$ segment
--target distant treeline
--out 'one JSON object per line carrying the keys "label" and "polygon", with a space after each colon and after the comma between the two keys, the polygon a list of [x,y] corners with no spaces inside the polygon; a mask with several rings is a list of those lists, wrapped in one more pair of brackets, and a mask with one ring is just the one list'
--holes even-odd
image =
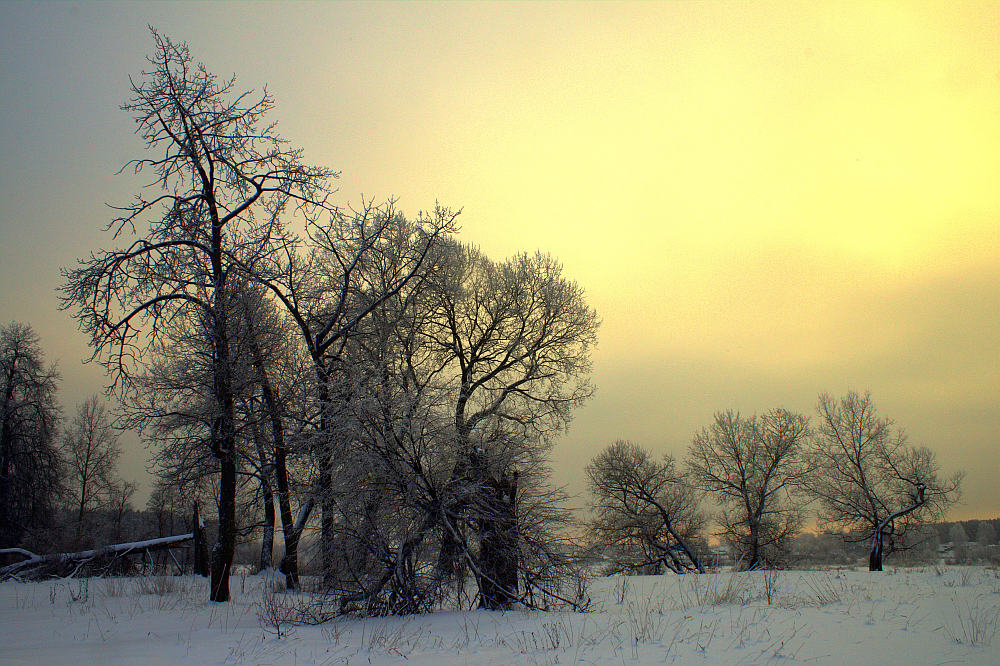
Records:
{"label": "distant treeline", "polygon": [[[949,563],[967,563],[992,562],[1000,558],[1000,549],[997,545],[1000,540],[1000,518],[931,523],[921,526],[920,535],[908,548],[895,554],[890,562],[895,565],[937,564],[942,561]],[[865,540],[838,533],[802,533],[793,539],[789,562],[791,566],[824,566],[833,565],[854,566],[866,559],[869,545]]]}
{"label": "distant treeline", "polygon": [[939,543],[955,542],[956,528],[960,528],[967,541],[975,542],[981,545],[995,545],[1000,543],[1000,518],[976,519],[964,521],[942,522],[931,525],[937,532]]}

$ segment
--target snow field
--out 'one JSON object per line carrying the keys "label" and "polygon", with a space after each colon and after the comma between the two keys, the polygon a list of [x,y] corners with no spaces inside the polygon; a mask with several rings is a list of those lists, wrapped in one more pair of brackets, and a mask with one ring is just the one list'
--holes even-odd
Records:
{"label": "snow field", "polygon": [[586,613],[523,611],[500,612],[470,611],[387,618],[342,618],[317,625],[294,624],[318,609],[309,595],[283,593],[279,581],[267,576],[233,577],[234,603],[208,603],[206,580],[193,577],[112,578],[0,584],[0,664],[312,664],[379,663],[455,664],[662,663],[695,664],[862,664],[1000,664],[1000,572],[982,567],[934,567],[870,573],[866,571],[789,571],[597,578],[590,587],[591,609]]}

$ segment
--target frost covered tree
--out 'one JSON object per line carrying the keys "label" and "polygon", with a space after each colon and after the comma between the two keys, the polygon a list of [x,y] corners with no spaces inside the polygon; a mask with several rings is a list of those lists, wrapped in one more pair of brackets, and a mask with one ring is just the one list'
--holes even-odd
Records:
{"label": "frost covered tree", "polygon": [[153,174],[153,182],[107,225],[117,239],[134,238],[119,248],[97,252],[64,275],[63,306],[72,310],[111,377],[111,385],[127,406],[133,396],[138,370],[148,365],[156,351],[167,342],[168,329],[181,320],[205,325],[211,333],[212,426],[206,443],[219,469],[219,538],[213,552],[210,598],[220,602],[229,600],[229,579],[236,538],[237,459],[231,345],[230,279],[241,273],[248,273],[286,237],[281,218],[294,210],[311,220],[327,211],[328,181],[334,174],[328,169],[304,164],[301,150],[290,147],[266,118],[275,105],[269,92],[237,91],[234,78],[221,80],[193,60],[186,46],[153,32],[155,51],[148,59],[150,67],[132,84],[131,97],[122,108],[132,114],[149,154],[126,163],[126,168]]}
{"label": "frost covered tree", "polygon": [[59,414],[55,396],[59,377],[54,365],[46,365],[38,336],[29,325],[12,323],[0,328],[0,427],[0,547],[15,547],[28,530],[44,526],[50,520],[60,489],[61,469],[56,440]]}
{"label": "frost covered tree", "polygon": [[65,465],[65,486],[69,505],[75,515],[75,538],[80,541],[87,515],[96,511],[109,509],[119,496],[120,484],[116,478],[115,470],[121,451],[118,434],[112,426],[108,410],[96,395],[92,395],[78,406],[76,413],[64,431],[61,444],[61,450]]}
{"label": "frost covered tree", "polygon": [[[430,252],[417,278],[391,289],[398,266],[409,253],[366,264],[364,283],[377,304],[360,293],[357,308],[368,313],[344,338],[330,374],[327,430],[331,472],[327,497],[334,518],[327,552],[327,586],[340,601],[342,612],[407,613],[429,609],[439,603],[464,604],[466,574],[474,576],[480,607],[507,608],[519,601],[531,605],[533,595],[551,595],[568,570],[564,536],[559,534],[567,516],[556,507],[557,494],[546,486],[548,436],[567,422],[571,403],[585,398],[587,349],[597,324],[576,287],[564,279],[549,258],[518,258],[525,263],[493,263],[459,243],[446,242]],[[485,271],[493,272],[493,282],[480,281]]]}
{"label": "frost covered tree", "polygon": [[585,301],[581,287],[562,275],[562,266],[548,254],[520,254],[501,262],[491,261],[471,246],[458,245],[435,284],[436,316],[428,321],[426,336],[444,357],[451,385],[448,406],[453,425],[452,473],[442,497],[442,519],[446,528],[438,563],[441,572],[454,572],[461,561],[474,568],[482,607],[494,609],[507,608],[518,598],[519,568],[518,540],[522,530],[517,512],[521,469],[537,468],[554,434],[566,428],[574,410],[594,392],[589,380],[591,350],[596,341],[598,317]]}
{"label": "frost covered tree", "polygon": [[949,506],[959,498],[962,474],[942,479],[935,455],[930,449],[907,446],[905,435],[888,418],[880,418],[869,394],[861,395],[852,391],[838,401],[826,394],[820,396],[817,408],[818,425],[809,446],[808,456],[814,472],[808,477],[808,492],[818,501],[820,525],[838,529],[870,543],[869,566],[870,571],[882,571],[883,556],[908,546],[907,539],[920,524],[940,518]]}
{"label": "frost covered tree", "polygon": [[723,537],[736,548],[740,566],[749,570],[779,562],[790,546],[789,541],[801,525],[800,503],[795,492],[809,473],[801,457],[809,429],[807,418],[780,408],[746,418],[731,411],[716,414],[713,424],[697,433],[689,449],[688,464],[694,482],[724,507],[721,517]]}
{"label": "frost covered tree", "polygon": [[459,213],[440,207],[409,221],[391,201],[379,206],[367,200],[357,210],[337,211],[325,220],[307,220],[305,241],[287,238],[282,253],[269,256],[260,266],[256,279],[280,305],[291,320],[313,376],[308,384],[314,391],[308,413],[304,415],[303,439],[315,461],[318,475],[314,497],[306,501],[300,518],[305,519],[315,502],[321,508],[321,564],[327,584],[332,582],[333,549],[338,516],[334,487],[338,467],[336,456],[341,449],[344,425],[337,421],[348,385],[343,382],[344,354],[353,333],[384,303],[413,283],[422,282],[426,262],[440,242],[455,230],[454,221]]}
{"label": "frost covered tree", "polygon": [[637,569],[649,565],[663,566],[677,573],[689,571],[705,572],[693,548],[693,541],[703,526],[704,520],[698,509],[698,499],[692,487],[686,483],[672,456],[666,455],[661,462],[654,460],[648,451],[631,442],[618,441],[608,447],[592,460],[586,468],[591,494],[594,498],[594,517],[589,528],[599,542],[613,548],[615,565],[623,569]]}
{"label": "frost covered tree", "polygon": [[[296,407],[288,399],[298,399],[308,388],[290,389],[302,379],[302,359],[297,356],[274,305],[263,298],[259,288],[236,275],[229,281],[230,347],[235,442],[238,471],[236,498],[237,527],[242,535],[261,533],[261,567],[269,568],[277,518],[281,518],[283,531],[291,529],[293,496],[289,488],[292,476],[285,420]],[[210,438],[214,421],[212,330],[203,323],[176,322],[164,337],[168,342],[159,349],[152,363],[135,380],[137,398],[132,402],[129,423],[140,429],[153,446],[156,471],[160,478],[193,498],[211,499],[204,492],[215,486],[218,468],[210,448],[205,445]],[[297,538],[286,540],[286,556],[296,563]],[[293,570],[290,586],[297,584],[297,571]]]}

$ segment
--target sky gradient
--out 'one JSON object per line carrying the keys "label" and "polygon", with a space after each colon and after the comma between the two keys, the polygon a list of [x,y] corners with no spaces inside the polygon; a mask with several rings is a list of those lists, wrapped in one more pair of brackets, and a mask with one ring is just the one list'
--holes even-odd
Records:
{"label": "sky gradient", "polygon": [[[463,209],[461,237],[498,259],[520,250],[552,252],[583,287],[603,321],[593,376],[599,390],[553,451],[556,480],[581,493],[584,463],[616,438],[629,438],[657,452],[683,456],[694,432],[725,408],[749,413],[780,406],[812,415],[818,392],[870,391],[882,414],[894,418],[914,443],[935,449],[945,471],[966,470],[965,500],[951,518],[1000,516],[1000,5],[993,3],[712,3],[566,4],[2,3],[0,20],[0,322],[29,321],[65,377],[60,397],[66,411],[104,383],[99,368],[79,365],[87,344],[67,314],[57,311],[58,268],[110,241],[102,230],[111,213],[104,204],[127,201],[141,183],[115,171],[143,148],[129,116],[118,110],[152,46],[145,24],[189,45],[195,58],[219,75],[237,74],[239,88],[271,88],[282,133],[306,151],[306,160],[340,170],[339,203],[394,196],[411,215],[436,203]],[[142,480],[145,452],[132,440],[125,477]]]}

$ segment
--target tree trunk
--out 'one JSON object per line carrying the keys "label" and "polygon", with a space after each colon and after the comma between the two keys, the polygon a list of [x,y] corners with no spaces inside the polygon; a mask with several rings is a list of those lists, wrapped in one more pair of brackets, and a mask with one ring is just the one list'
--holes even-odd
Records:
{"label": "tree trunk", "polygon": [[759,523],[752,522],[750,525],[750,541],[749,560],[743,570],[750,571],[755,570],[760,566]]}
{"label": "tree trunk", "polygon": [[881,531],[879,528],[874,536],[869,558],[869,572],[879,571],[883,571],[883,566],[882,562],[883,558],[883,543]]}
{"label": "tree trunk", "polygon": [[444,499],[441,511],[447,514],[444,518],[448,520],[454,529],[444,529],[436,567],[439,574],[445,577],[452,577],[459,570],[458,561],[462,545],[457,533],[461,530],[461,521],[459,516],[464,510],[467,503],[463,500],[458,500],[455,495],[468,491],[467,484],[469,480],[462,470],[462,459],[460,458],[444,491]]}
{"label": "tree trunk", "polygon": [[[275,516],[273,494],[268,477],[269,464],[267,464],[262,443],[258,440],[258,453],[261,469],[261,491],[265,517],[262,535],[262,541],[258,569],[262,571],[272,568]],[[255,424],[254,429],[256,435],[257,429]]]}
{"label": "tree trunk", "polygon": [[[216,391],[217,403],[221,413],[217,417],[212,429],[213,447],[220,464],[219,509],[219,528],[217,542],[212,551],[210,600],[224,603],[230,599],[229,581],[234,556],[237,527],[236,514],[237,461],[234,425],[234,403],[230,375],[228,340],[226,333],[224,316],[218,316],[222,323],[217,325],[216,343]],[[217,291],[217,298],[223,295]]]}
{"label": "tree trunk", "polygon": [[193,570],[195,574],[204,577],[208,577],[209,573],[209,565],[204,530],[204,522],[199,513],[198,503],[195,501],[192,520],[193,546]]}
{"label": "tree trunk", "polygon": [[211,601],[224,602],[230,600],[229,581],[235,549],[237,525],[235,512],[236,506],[237,464],[235,426],[235,408],[231,374],[232,366],[228,332],[228,297],[226,285],[227,271],[223,269],[223,222],[220,218],[212,182],[197,164],[202,181],[202,191],[211,221],[211,263],[213,354],[213,382],[217,414],[212,424],[211,447],[220,464],[219,509],[219,529],[217,542],[212,553],[210,595]]}
{"label": "tree trunk", "polygon": [[336,525],[336,507],[332,493],[332,478],[334,471],[332,444],[328,436],[330,432],[330,408],[329,379],[326,373],[318,368],[319,398],[321,412],[320,419],[320,430],[323,436],[318,454],[319,472],[319,488],[321,512],[321,563],[323,586],[330,586],[333,582],[334,540]]}
{"label": "tree trunk", "polygon": [[220,462],[220,485],[219,530],[217,542],[212,551],[211,574],[211,600],[218,602],[230,601],[229,578],[235,551],[236,527],[235,508],[236,468],[235,451],[230,450],[225,452]]}
{"label": "tree trunk", "polygon": [[274,473],[277,490],[279,512],[284,541],[285,552],[279,565],[279,570],[286,575],[286,589],[295,589],[299,586],[297,553],[298,537],[293,522],[290,501],[290,492],[287,468],[287,451],[284,438],[283,422],[278,399],[270,383],[261,352],[255,340],[251,339],[251,348],[258,371],[259,382],[271,425],[274,454]]}
{"label": "tree trunk", "polygon": [[85,474],[81,482],[80,496],[80,500],[78,508],[76,526],[76,542],[79,543],[82,535],[83,522],[85,510],[85,502],[87,487],[87,479]]}
{"label": "tree trunk", "polygon": [[517,475],[516,470],[510,479],[505,473],[498,479],[489,479],[487,486],[488,498],[486,516],[480,522],[480,546],[479,569],[480,607],[492,610],[509,610],[517,600],[519,587],[518,580],[519,561],[518,524],[516,509]]}
{"label": "tree trunk", "polygon": [[259,571],[263,571],[272,568],[273,556],[273,546],[275,526],[275,514],[274,509],[273,500],[268,490],[268,496],[264,498],[265,514],[265,522],[262,537],[262,543],[258,567]]}
{"label": "tree trunk", "polygon": [[884,519],[875,527],[869,561],[869,571],[883,571],[882,563],[884,551],[884,536],[888,530],[890,537],[894,532],[894,521],[916,510],[925,504],[927,500],[925,493],[926,489],[924,483],[915,483],[916,494],[910,496],[911,504],[894,512]]}
{"label": "tree trunk", "polygon": [[[660,503],[650,496],[646,498],[653,503],[660,515],[665,527],[670,535],[677,543],[695,569],[700,573],[705,573],[705,569],[695,554],[690,548],[686,542],[675,530],[670,519],[670,515]],[[677,568],[675,570],[680,574],[684,573],[687,567],[681,563],[674,553],[670,548],[668,543],[666,551],[670,556]]]}
{"label": "tree trunk", "polygon": [[276,444],[275,461],[275,477],[276,481],[279,512],[284,541],[284,553],[279,565],[279,570],[286,576],[286,589],[297,589],[299,585],[297,550],[298,550],[298,537],[293,522],[290,502],[286,458],[287,454],[283,447],[279,450]]}
{"label": "tree trunk", "polygon": [[300,543],[302,533],[312,511],[315,506],[315,497],[311,495],[300,508],[299,515],[290,531],[290,535],[286,536],[285,552],[280,565],[280,569],[286,576],[286,589],[296,589],[299,585],[297,561],[298,544]]}
{"label": "tree trunk", "polygon": [[483,478],[483,461],[470,444],[470,430],[466,422],[464,411],[468,398],[468,379],[463,376],[463,382],[457,402],[455,416],[456,440],[459,452],[450,478],[445,488],[442,510],[446,515],[442,518],[451,522],[452,529],[444,529],[436,570],[444,577],[450,577],[460,572],[459,558],[464,547],[459,536],[462,529],[462,518],[468,508],[471,498],[478,493],[476,486]]}
{"label": "tree trunk", "polygon": [[293,536],[297,543],[301,541],[301,537],[307,523],[316,504],[316,500],[314,495],[310,495],[305,503],[300,506],[300,510],[295,522],[293,532]]}

